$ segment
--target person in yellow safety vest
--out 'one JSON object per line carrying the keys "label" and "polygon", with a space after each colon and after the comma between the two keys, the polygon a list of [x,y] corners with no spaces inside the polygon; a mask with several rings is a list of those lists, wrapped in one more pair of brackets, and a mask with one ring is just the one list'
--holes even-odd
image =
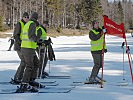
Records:
{"label": "person in yellow safety vest", "polygon": [[[104,30],[106,30],[99,27],[99,22],[96,20],[95,19],[92,23],[93,28],[89,33],[89,37],[91,41],[90,40],[91,48],[91,52],[93,59],[94,64],[91,74],[89,78],[85,83],[86,84],[96,84],[94,83],[98,84],[96,83],[100,84],[100,80],[97,79],[97,76],[99,79],[98,74],[101,67],[102,69],[102,58],[103,60],[102,55],[103,51],[102,51],[103,49],[105,53],[106,52],[107,52],[106,44],[104,40],[104,33],[106,33],[102,31]],[[104,46],[104,49],[103,48]]]}
{"label": "person in yellow safety vest", "polygon": [[[35,51],[36,51],[37,44],[38,40],[39,42],[40,36],[38,36],[37,25],[38,23],[37,18],[38,20],[38,16],[37,12],[34,12],[31,16],[30,20],[28,21],[24,27],[23,34],[22,32],[22,37],[21,50],[24,57],[25,62],[26,64],[22,80],[20,87],[15,91],[18,93],[20,93],[29,91],[34,92],[38,92],[38,89],[34,88],[37,87],[42,87],[42,85],[35,81],[35,80],[37,76],[37,71],[40,65],[39,64],[39,60],[37,56]],[[31,87],[33,88],[29,88],[29,85],[33,86]]]}
{"label": "person in yellow safety vest", "polygon": [[25,63],[24,58],[21,52],[21,48],[22,34],[24,26],[28,21],[29,20],[29,16],[27,12],[24,12],[23,15],[22,19],[16,24],[13,34],[13,38],[15,39],[14,45],[14,49],[17,53],[21,61],[20,60],[20,64],[14,76],[14,79],[11,79],[10,83],[13,84],[19,84],[21,82],[24,70],[25,66]]}
{"label": "person in yellow safety vest", "polygon": [[[48,60],[47,53],[46,49],[47,51],[47,47],[48,46],[44,45],[38,43],[38,47],[37,50],[39,57],[40,65],[39,70],[38,77],[41,77],[46,75],[46,76],[50,75],[48,73],[44,71]],[[42,33],[41,37],[42,41],[47,40],[47,32],[46,34],[47,30],[46,29],[48,25],[48,21],[43,21],[43,22],[42,26],[41,23],[38,28],[39,29],[41,30],[41,35]]]}

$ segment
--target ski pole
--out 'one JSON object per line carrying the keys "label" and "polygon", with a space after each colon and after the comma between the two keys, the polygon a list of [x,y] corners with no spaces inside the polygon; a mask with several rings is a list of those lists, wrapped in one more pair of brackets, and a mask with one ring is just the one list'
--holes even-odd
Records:
{"label": "ski pole", "polygon": [[49,61],[49,74],[50,72],[50,59]]}
{"label": "ski pole", "polygon": [[42,77],[43,67],[44,66],[45,54],[47,52],[47,48],[45,47],[43,55],[43,60],[41,68],[41,73],[40,77]]}
{"label": "ski pole", "polygon": [[49,51],[47,49],[47,54],[49,65],[49,74],[50,72],[50,65],[49,54],[48,53]]}
{"label": "ski pole", "polygon": [[123,42],[121,47],[123,50],[123,80],[125,80],[124,69],[125,71],[124,64],[124,48],[125,42]]}
{"label": "ski pole", "polygon": [[129,54],[133,65],[133,61],[130,50],[130,47],[128,45],[128,48]]}
{"label": "ski pole", "polygon": [[[40,63],[40,56],[41,50],[41,46],[39,46],[38,49],[39,49],[38,54],[38,58]],[[38,67],[37,74],[37,78],[39,78],[39,69]]]}

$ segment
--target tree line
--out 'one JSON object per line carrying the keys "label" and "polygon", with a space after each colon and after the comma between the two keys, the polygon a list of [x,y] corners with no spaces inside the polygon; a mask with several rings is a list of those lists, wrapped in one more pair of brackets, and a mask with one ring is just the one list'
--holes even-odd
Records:
{"label": "tree line", "polygon": [[7,27],[11,29],[14,29],[14,26],[17,22],[19,20],[22,18],[22,15],[25,11],[28,12],[31,16],[32,12],[38,12],[39,16],[39,22],[43,22],[43,20],[47,20],[49,23],[49,27],[52,28],[67,28],[80,29],[84,26],[90,26],[91,22],[96,19],[100,21],[102,24],[103,20],[102,16],[104,15],[108,15],[108,17],[119,24],[122,22],[124,22],[126,28],[133,27],[133,4],[132,0],[121,0],[123,1],[117,0],[112,1],[114,2],[110,2],[107,0],[0,0],[0,31],[5,27]]}

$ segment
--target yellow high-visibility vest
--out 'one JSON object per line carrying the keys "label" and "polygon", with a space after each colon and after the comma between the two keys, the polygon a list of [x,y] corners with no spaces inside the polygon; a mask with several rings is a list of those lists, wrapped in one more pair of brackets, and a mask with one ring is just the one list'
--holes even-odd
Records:
{"label": "yellow high-visibility vest", "polygon": [[[90,42],[91,46],[91,51],[95,51],[102,50],[103,49],[103,45],[104,45],[104,49],[107,49],[106,44],[104,44],[104,34],[100,37],[101,38],[95,41],[91,40]],[[91,30],[93,33],[97,35],[97,34],[101,34],[100,33],[95,31],[96,30]]]}
{"label": "yellow high-visibility vest", "polygon": [[24,48],[29,48],[36,49],[37,45],[37,42],[33,42],[35,41],[29,39],[28,35],[29,27],[31,24],[31,23],[35,23],[32,21],[30,21],[26,23],[24,27],[24,29],[22,35],[22,40],[21,47]]}

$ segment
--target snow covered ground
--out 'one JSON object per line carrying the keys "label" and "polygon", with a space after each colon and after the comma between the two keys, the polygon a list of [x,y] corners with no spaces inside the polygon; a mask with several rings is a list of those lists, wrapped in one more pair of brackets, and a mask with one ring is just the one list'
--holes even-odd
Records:
{"label": "snow covered ground", "polygon": [[[91,85],[77,86],[69,93],[51,93],[37,94],[39,93],[32,94],[28,93],[24,94],[16,94],[0,95],[0,100],[132,100],[133,98],[133,87],[130,72],[127,56],[125,53],[124,58],[125,58],[124,69],[124,77],[128,83],[130,85],[126,86],[116,86],[119,82],[123,82],[123,51],[121,48],[121,44],[124,40],[120,38],[112,36],[107,35],[106,38],[107,45],[108,49],[108,51],[105,55],[104,77],[104,78],[107,82],[104,84],[104,88],[100,88],[100,86],[98,85]],[[40,81],[51,81],[56,80],[58,84],[60,85],[56,87],[64,87],[69,86],[71,85],[73,81],[85,81],[88,76],[90,75],[92,68],[93,64],[92,57],[90,51],[90,41],[87,35],[85,36],[77,36],[69,37],[63,36],[55,38],[52,38],[54,51],[56,56],[56,61],[50,62],[50,64],[48,63],[46,71],[51,75],[70,75],[71,79],[43,79]],[[13,51],[7,51],[9,46],[8,38],[3,39],[2,37],[0,40],[0,82],[6,81],[10,81],[10,77],[11,79],[13,77],[20,62],[16,52],[12,50]],[[131,54],[133,51],[133,39],[131,35],[127,35],[127,40],[131,50]],[[0,85],[0,89],[5,88],[7,88],[7,86],[5,85]],[[9,85],[8,87],[9,89],[11,87]]]}

